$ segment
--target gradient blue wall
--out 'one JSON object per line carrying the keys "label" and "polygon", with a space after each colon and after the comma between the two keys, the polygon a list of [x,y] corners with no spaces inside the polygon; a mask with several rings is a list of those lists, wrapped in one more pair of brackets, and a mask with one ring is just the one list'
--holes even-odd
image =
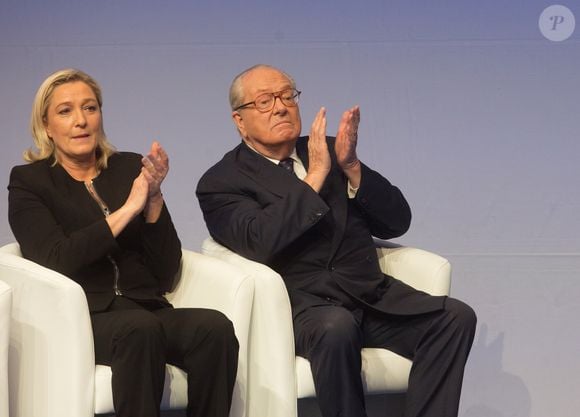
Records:
{"label": "gradient blue wall", "polygon": [[[340,113],[352,104],[361,104],[360,157],[404,189],[414,211],[412,231],[398,241],[437,252],[449,258],[454,266],[453,294],[472,304],[479,314],[478,332],[465,382],[461,411],[462,417],[577,417],[580,407],[579,352],[580,281],[580,193],[578,183],[580,156],[580,28],[566,41],[554,42],[543,37],[538,24],[542,11],[553,3],[538,0],[366,1],[223,1],[147,0],[143,1],[4,0],[0,1],[0,122],[3,148],[0,162],[6,185],[10,167],[21,162],[21,151],[32,144],[27,125],[33,94],[40,83],[51,71],[72,65],[92,74],[103,87],[105,128],[109,138],[119,149],[146,152],[152,140],[159,140],[170,153],[172,168],[163,190],[185,247],[197,250],[207,234],[193,190],[201,174],[239,140],[230,119],[226,92],[233,76],[254,63],[270,63],[291,72],[303,92],[301,106],[305,133],[318,107],[328,107],[330,134],[335,131]],[[7,221],[7,193],[4,187],[0,201],[0,245],[13,240]],[[580,17],[580,2],[560,1]]]}

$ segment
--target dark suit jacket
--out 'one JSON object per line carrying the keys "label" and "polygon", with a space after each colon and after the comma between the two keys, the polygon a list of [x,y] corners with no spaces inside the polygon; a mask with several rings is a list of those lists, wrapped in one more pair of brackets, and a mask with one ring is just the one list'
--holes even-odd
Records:
{"label": "dark suit jacket", "polygon": [[[350,309],[362,307],[392,314],[408,315],[438,310],[443,307],[444,297],[432,297],[381,273],[372,236],[386,239],[400,236],[408,229],[411,216],[409,207],[400,190],[378,173],[363,165],[361,183],[355,199],[348,199],[346,177],[336,163],[334,152],[334,138],[327,138],[331,152],[332,168],[321,191],[317,193],[304,182],[255,152],[242,142],[205,173],[198,185],[197,194],[210,234],[217,242],[250,259],[266,264],[281,274],[286,284],[295,316],[310,306],[325,304],[342,305]],[[295,147],[301,160],[308,168],[307,137],[301,137]]]}
{"label": "dark suit jacket", "polygon": [[[108,257],[112,257],[119,268],[119,289],[128,297],[160,305],[170,305],[161,294],[170,288],[181,258],[181,246],[168,211],[164,206],[160,219],[155,224],[147,224],[142,216],[137,216],[118,237],[114,238],[99,206],[89,194],[83,182],[75,180],[59,165],[51,166],[52,161],[44,160],[26,165],[14,167],[10,175],[9,192],[9,221],[15,237],[19,243],[24,257],[63,274],[78,282],[85,291],[91,312],[104,310],[114,298],[113,284],[115,275],[113,263]],[[94,187],[112,212],[120,208],[126,200],[134,180],[139,174],[141,167],[141,156],[133,153],[116,153],[109,158],[108,168],[93,180]]]}

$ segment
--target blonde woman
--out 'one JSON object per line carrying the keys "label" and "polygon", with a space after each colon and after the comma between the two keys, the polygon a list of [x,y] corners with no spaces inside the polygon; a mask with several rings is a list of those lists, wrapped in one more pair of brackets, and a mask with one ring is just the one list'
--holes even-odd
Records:
{"label": "blonde woman", "polygon": [[163,295],[171,287],[181,259],[181,245],[161,192],[161,185],[169,169],[167,153],[154,141],[146,158],[134,153],[119,152],[108,142],[103,129],[101,89],[93,78],[80,70],[66,69],[51,74],[41,85],[34,100],[31,123],[35,147],[23,153],[28,164],[12,168],[9,186],[9,219],[12,230],[26,258],[66,275],[80,284],[86,293],[94,334],[96,363],[111,365],[114,408],[117,417],[158,416],[163,389],[166,362],[176,365],[188,372],[188,416],[228,416],[236,373],[238,346],[231,322],[218,311],[203,309],[174,309]]}

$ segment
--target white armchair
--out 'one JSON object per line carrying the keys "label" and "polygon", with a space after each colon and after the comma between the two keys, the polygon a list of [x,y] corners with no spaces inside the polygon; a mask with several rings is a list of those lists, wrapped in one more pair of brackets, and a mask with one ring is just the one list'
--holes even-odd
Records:
{"label": "white armchair", "polygon": [[1,281],[0,282],[0,417],[9,417],[9,407],[8,382],[8,360],[10,323],[12,296],[12,290],[8,285]]}
{"label": "white armchair", "polygon": [[[316,397],[309,361],[304,358],[295,355],[291,313],[288,295],[281,276],[265,265],[245,259],[209,238],[203,242],[202,253],[224,260],[254,278],[254,297],[248,351],[248,417],[293,417],[297,415],[297,398]],[[445,295],[449,293],[451,273],[451,267],[447,260],[435,254],[419,249],[400,246],[377,240],[377,249],[381,268],[383,272],[396,277],[416,288],[434,295]],[[362,352],[362,379],[366,394],[394,393],[405,392],[407,388],[411,361],[385,349],[365,348]]]}
{"label": "white armchair", "polygon": [[[95,365],[93,339],[87,302],[83,290],[77,283],[58,273],[22,258],[18,244],[14,243],[0,248],[0,281],[6,282],[13,290],[13,302],[10,335],[9,374],[10,417],[92,417],[96,414],[113,413],[110,366]],[[248,336],[253,294],[253,278],[222,261],[184,249],[176,288],[166,296],[175,307],[205,307],[222,311],[233,323],[240,347],[238,372],[230,417],[246,416]],[[180,369],[168,364],[166,372],[162,409],[185,409],[187,402],[187,375]]]}

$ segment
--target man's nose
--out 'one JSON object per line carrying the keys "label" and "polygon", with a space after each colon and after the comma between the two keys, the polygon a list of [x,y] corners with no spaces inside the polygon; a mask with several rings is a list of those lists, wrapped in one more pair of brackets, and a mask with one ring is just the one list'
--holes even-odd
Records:
{"label": "man's nose", "polygon": [[287,112],[287,106],[283,104],[281,99],[279,96],[275,96],[274,99],[273,112],[276,114],[283,113]]}

